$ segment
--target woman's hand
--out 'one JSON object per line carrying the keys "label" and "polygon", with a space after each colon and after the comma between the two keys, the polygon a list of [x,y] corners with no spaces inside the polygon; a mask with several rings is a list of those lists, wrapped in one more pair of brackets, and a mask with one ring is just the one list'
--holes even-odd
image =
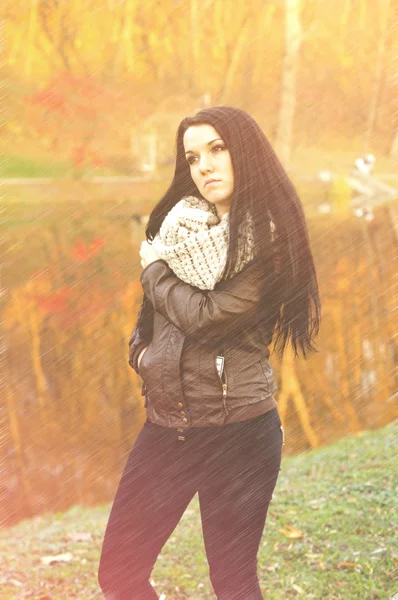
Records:
{"label": "woman's hand", "polygon": [[141,258],[141,264],[143,268],[144,268],[153,262],[161,258],[157,251],[145,240],[141,244],[140,251],[139,251]]}

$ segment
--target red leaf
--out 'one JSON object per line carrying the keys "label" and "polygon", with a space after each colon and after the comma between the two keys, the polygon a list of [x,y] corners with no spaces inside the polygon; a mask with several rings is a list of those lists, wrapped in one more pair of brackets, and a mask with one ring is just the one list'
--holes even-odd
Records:
{"label": "red leaf", "polygon": [[84,243],[80,238],[75,244],[71,251],[72,257],[75,261],[76,262],[85,262],[89,259],[89,254],[86,247]]}

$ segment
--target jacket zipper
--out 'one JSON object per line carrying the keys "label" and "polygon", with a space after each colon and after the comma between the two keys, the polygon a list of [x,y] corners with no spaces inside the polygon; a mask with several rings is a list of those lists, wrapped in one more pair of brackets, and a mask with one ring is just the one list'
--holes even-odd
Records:
{"label": "jacket zipper", "polygon": [[227,414],[228,414],[228,410],[226,402],[227,394],[227,383],[223,383],[222,385],[223,393],[223,403],[224,409],[226,413]]}
{"label": "jacket zipper", "polygon": [[226,414],[228,414],[228,410],[226,402],[227,394],[227,378],[225,366],[225,358],[223,349],[222,346],[219,350],[219,356],[223,356],[224,358],[224,364],[223,371],[221,376],[222,386],[223,404]]}

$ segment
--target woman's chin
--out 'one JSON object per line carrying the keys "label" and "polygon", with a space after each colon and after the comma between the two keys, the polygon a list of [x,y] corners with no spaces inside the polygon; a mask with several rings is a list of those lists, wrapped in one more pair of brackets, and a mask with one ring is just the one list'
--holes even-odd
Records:
{"label": "woman's chin", "polygon": [[212,203],[216,205],[221,204],[227,204],[229,200],[225,195],[223,195],[215,193],[207,193],[205,194],[204,195],[205,199]]}

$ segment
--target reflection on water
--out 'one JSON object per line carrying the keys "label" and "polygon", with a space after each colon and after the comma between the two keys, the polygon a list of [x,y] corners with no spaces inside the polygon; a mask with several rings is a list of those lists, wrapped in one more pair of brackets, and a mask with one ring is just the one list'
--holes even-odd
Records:
{"label": "reflection on water", "polygon": [[[111,499],[126,456],[144,419],[140,380],[128,365],[128,339],[135,321],[142,294],[138,249],[144,234],[131,219],[138,206],[126,196],[124,200],[73,201],[38,203],[14,202],[7,212],[6,264],[4,268],[3,335],[3,358],[7,371],[1,408],[6,425],[0,460],[6,471],[2,493],[4,500],[2,518],[9,523],[47,510],[63,510],[75,503],[93,504]],[[395,417],[393,372],[397,362],[397,348],[393,337],[397,330],[397,314],[393,292],[395,239],[388,211],[378,206],[372,223],[361,221],[352,215],[315,214],[309,218],[309,229],[323,304],[323,320],[317,346],[319,351],[308,359],[289,362],[288,354],[282,364],[271,354],[278,384],[281,415],[289,442],[284,448],[285,454],[295,453],[359,430],[383,426]]]}

